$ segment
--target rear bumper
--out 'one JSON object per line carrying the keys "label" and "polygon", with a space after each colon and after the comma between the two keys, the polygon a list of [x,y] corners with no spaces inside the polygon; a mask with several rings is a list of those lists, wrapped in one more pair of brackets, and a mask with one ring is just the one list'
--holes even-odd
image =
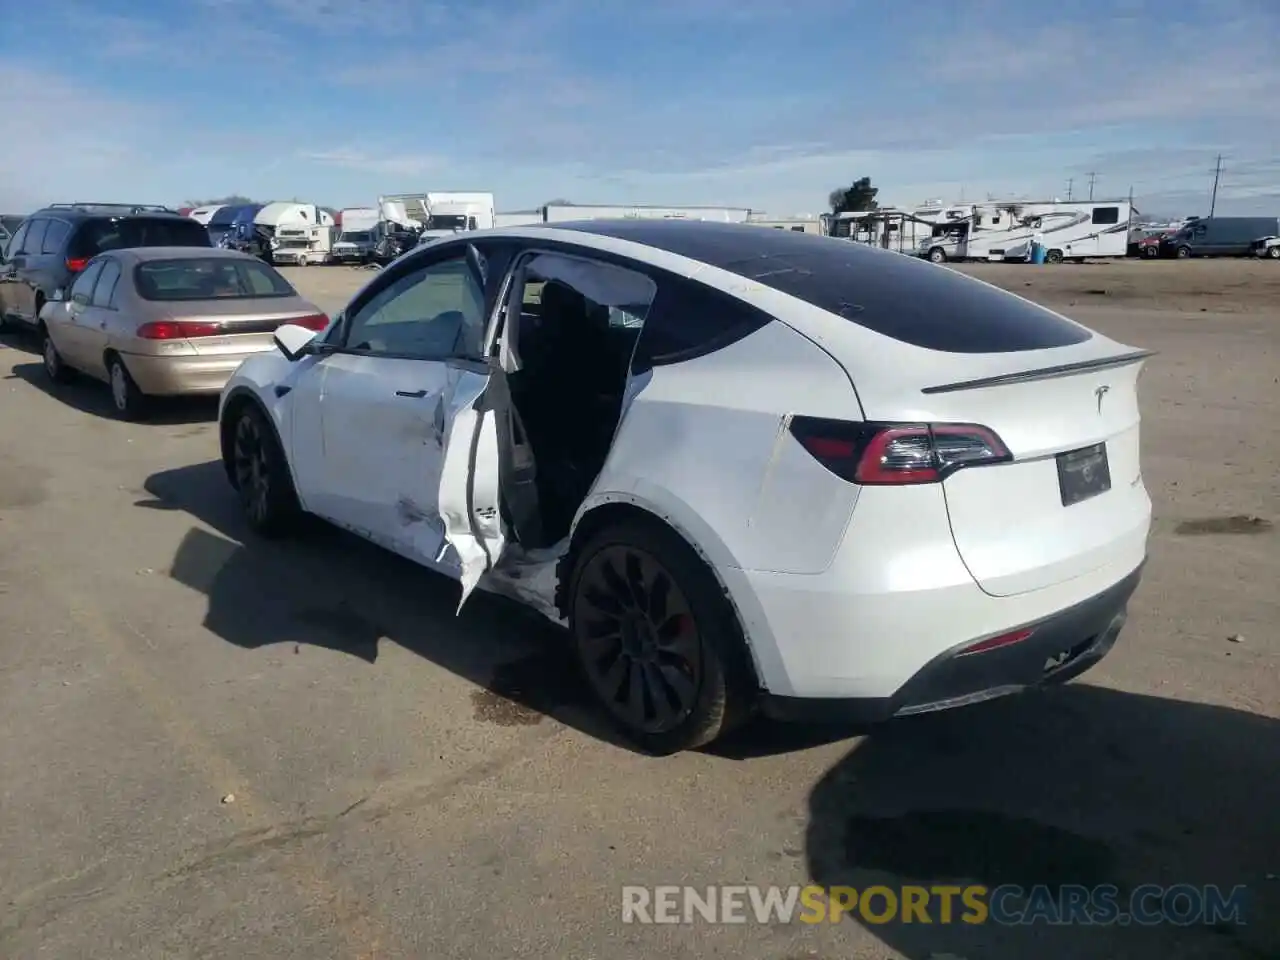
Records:
{"label": "rear bumper", "polygon": [[1037,621],[1010,628],[1009,632],[1019,629],[1033,629],[1031,636],[1020,642],[981,653],[962,654],[968,640],[930,660],[891,695],[883,697],[801,697],[765,695],[762,712],[775,719],[791,721],[877,723],[899,716],[949,709],[1048,684],[1065,682],[1088,670],[1111,650],[1126,620],[1128,603],[1140,581],[1144,563],[1118,582],[1094,596]]}
{"label": "rear bumper", "polygon": [[124,362],[139,389],[145,394],[158,396],[219,394],[231,376],[243,361],[264,351],[254,351],[242,353],[207,356],[196,355],[163,357],[129,354],[123,355]]}

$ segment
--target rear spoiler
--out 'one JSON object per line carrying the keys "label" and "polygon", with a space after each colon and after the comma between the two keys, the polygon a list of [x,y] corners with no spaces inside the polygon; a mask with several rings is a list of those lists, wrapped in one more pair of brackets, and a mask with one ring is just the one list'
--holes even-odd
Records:
{"label": "rear spoiler", "polygon": [[964,381],[960,381],[922,388],[923,394],[938,394],[1051,379],[1075,375],[1083,372],[1110,369],[1134,364],[1155,356],[1155,351],[1141,350],[1113,356],[1046,367]]}

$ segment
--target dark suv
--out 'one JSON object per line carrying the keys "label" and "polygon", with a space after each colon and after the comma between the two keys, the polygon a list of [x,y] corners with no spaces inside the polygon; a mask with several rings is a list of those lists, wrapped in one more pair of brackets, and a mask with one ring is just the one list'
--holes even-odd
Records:
{"label": "dark suv", "polygon": [[204,226],[165,207],[98,203],[54,203],[29,215],[11,238],[0,262],[0,326],[8,320],[37,327],[40,310],[47,301],[63,298],[78,274],[96,254],[119,248],[166,246],[210,247],[211,243]]}

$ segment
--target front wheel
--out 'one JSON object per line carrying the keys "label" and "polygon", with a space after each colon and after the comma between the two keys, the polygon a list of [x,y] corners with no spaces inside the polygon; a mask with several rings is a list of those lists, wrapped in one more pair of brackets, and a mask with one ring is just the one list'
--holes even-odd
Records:
{"label": "front wheel", "polygon": [[1280,245],[1269,247],[1266,253],[1266,257],[1275,260],[1280,260]]}
{"label": "front wheel", "polygon": [[1176,257],[1179,259],[1188,259],[1192,257],[1192,252],[1190,248],[1186,246],[1178,246],[1176,253]]}
{"label": "front wheel", "polygon": [[929,250],[928,255],[929,261],[936,264],[940,264],[946,262],[947,258],[946,252],[941,247],[935,247]]}
{"label": "front wheel", "polygon": [[301,511],[285,455],[267,418],[253,405],[245,403],[233,417],[231,460],[232,476],[246,520],[255,532],[265,537],[278,537],[291,531],[299,518]]}
{"label": "front wheel", "polygon": [[1056,249],[1052,249],[1047,251],[1045,259],[1047,264],[1059,264],[1063,262],[1064,258],[1063,251]]}
{"label": "front wheel", "polygon": [[664,756],[703,745],[728,732],[750,715],[757,691],[744,639],[733,610],[712,571],[682,539],[654,523],[628,521],[604,529],[592,537],[578,553],[569,580],[569,624],[577,656],[590,689],[622,732],[644,749]]}

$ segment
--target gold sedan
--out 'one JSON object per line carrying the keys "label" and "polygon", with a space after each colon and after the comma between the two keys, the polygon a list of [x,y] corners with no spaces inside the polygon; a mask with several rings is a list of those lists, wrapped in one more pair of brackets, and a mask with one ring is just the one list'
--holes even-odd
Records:
{"label": "gold sedan", "polygon": [[254,354],[273,349],[273,332],[285,322],[319,331],[326,328],[330,318],[303,297],[272,267],[249,255],[223,249],[158,247],[113,250],[91,259],[63,299],[47,304],[41,312],[44,368],[53,381],[63,381],[77,371],[108,383],[117,413],[128,418],[142,417],[150,397],[218,393],[241,362]]}

